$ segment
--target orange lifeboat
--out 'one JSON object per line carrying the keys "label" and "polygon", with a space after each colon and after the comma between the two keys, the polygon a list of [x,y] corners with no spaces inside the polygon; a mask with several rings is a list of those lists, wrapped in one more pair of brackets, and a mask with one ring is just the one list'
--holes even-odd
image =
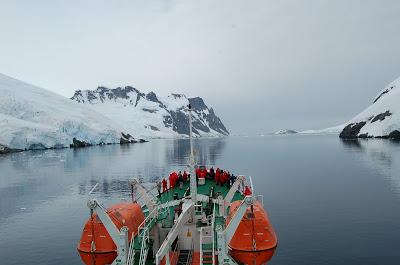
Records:
{"label": "orange lifeboat", "polygon": [[[261,203],[256,200],[252,207],[248,207],[242,219],[229,244],[230,249],[230,254],[236,262],[243,264],[250,264],[255,265],[264,264],[271,259],[275,251],[277,244],[277,238],[266,213]],[[235,201],[230,206],[230,214],[227,219],[227,225],[236,212],[242,201]]]}
{"label": "orange lifeboat", "polygon": [[[88,265],[94,264],[99,265],[111,264],[117,256],[117,248],[111,237],[105,227],[96,214],[92,214],[94,215],[88,219],[84,227],[80,241],[77,248],[83,262]],[[124,226],[129,227],[128,238],[131,241],[132,233],[136,237],[139,225],[143,222],[145,218],[140,205],[136,203],[131,203],[123,202],[114,205],[107,210],[107,213],[118,229],[120,229]]]}

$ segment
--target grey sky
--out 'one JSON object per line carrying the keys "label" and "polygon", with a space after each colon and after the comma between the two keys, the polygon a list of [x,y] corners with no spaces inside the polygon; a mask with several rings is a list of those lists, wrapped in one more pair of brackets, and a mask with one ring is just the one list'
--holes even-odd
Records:
{"label": "grey sky", "polygon": [[202,96],[217,112],[232,132],[243,133],[270,131],[286,127],[297,129],[321,128],[338,124],[347,120],[369,105],[379,90],[400,75],[400,1],[226,1],[121,1],[54,1],[0,1],[0,72],[70,97],[75,89],[92,89],[100,85],[111,86],[132,85],[144,91],[153,91],[164,94],[171,92],[185,93],[189,96]]}

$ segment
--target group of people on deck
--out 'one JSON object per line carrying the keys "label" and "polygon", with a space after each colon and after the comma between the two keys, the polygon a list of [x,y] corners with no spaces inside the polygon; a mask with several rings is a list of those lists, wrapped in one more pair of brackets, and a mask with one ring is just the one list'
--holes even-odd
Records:
{"label": "group of people on deck", "polygon": [[236,180],[236,176],[228,171],[217,168],[215,171],[213,167],[211,167],[208,174],[209,179],[213,179],[216,184],[218,185],[230,187]]}
{"label": "group of people on deck", "polygon": [[[163,178],[161,181],[157,182],[157,188],[159,196],[163,193],[170,189],[173,189],[174,187],[178,187],[181,189],[183,188],[183,184],[189,180],[190,178],[190,173],[184,171],[183,174],[180,170],[177,174],[177,172],[173,172],[169,175],[168,180],[167,182],[167,178]],[[168,185],[168,181],[169,183],[169,188]]]}
{"label": "group of people on deck", "polygon": [[[233,174],[228,171],[219,168],[215,169],[212,167],[208,170],[203,166],[201,167],[197,167],[195,172],[196,174],[196,179],[203,178],[213,180],[218,185],[224,186],[225,184],[229,188],[236,181],[237,177]],[[190,173],[183,171],[183,173],[181,171],[177,172],[171,172],[168,178],[163,178],[161,181],[157,182],[157,188],[159,196],[163,193],[167,191],[176,187],[183,188],[184,183],[190,180]],[[251,195],[251,189],[246,185],[243,189],[244,196]],[[167,186],[169,181],[169,187]]]}

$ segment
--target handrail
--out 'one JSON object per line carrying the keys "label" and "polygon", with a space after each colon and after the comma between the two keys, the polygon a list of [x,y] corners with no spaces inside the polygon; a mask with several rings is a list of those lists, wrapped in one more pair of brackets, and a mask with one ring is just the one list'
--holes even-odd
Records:
{"label": "handrail", "polygon": [[201,227],[200,232],[200,265],[203,265],[203,239],[211,239],[212,245],[212,264],[214,265],[215,263],[215,232],[214,228],[215,224],[216,208],[216,204],[214,201],[213,206],[213,210],[211,226],[211,234],[209,235],[203,235],[205,228],[210,228],[210,226],[206,227]]}
{"label": "handrail", "polygon": [[194,249],[194,240],[192,239],[191,249],[189,253],[189,256],[187,260],[186,265],[192,264],[193,255]]}
{"label": "handrail", "polygon": [[255,192],[253,184],[252,178],[253,177],[249,176],[250,187],[253,194],[255,194]]}
{"label": "handrail", "polygon": [[212,264],[214,265],[215,263],[215,229],[214,231],[215,223],[216,208],[216,204],[214,203],[213,211],[212,224]]}
{"label": "handrail", "polygon": [[135,250],[134,249],[134,232],[132,232],[132,233],[129,249],[127,261],[127,265],[133,265],[134,263]]}
{"label": "handrail", "polygon": [[149,231],[147,227],[145,227],[144,230],[142,239],[141,250],[139,262],[139,265],[144,265],[146,261],[148,251],[147,246],[148,248],[147,244],[149,239]]}
{"label": "handrail", "polygon": [[[147,222],[148,221],[152,219],[157,217],[158,209],[158,207],[156,207],[153,211],[149,213],[149,214],[142,222],[138,227],[138,231],[137,235],[140,235],[140,229],[143,229],[145,226]],[[155,216],[152,215],[156,214],[155,215]]]}
{"label": "handrail", "polygon": [[264,205],[264,196],[260,194],[258,195],[256,195],[256,197],[257,201],[261,202],[262,206]]}
{"label": "handrail", "polygon": [[199,246],[200,254],[200,265],[203,265],[203,242],[202,244],[203,236],[203,227],[201,227],[200,230],[200,248]]}
{"label": "handrail", "polygon": [[[140,233],[142,229],[146,229],[146,225],[148,222],[150,220],[157,217],[158,215],[158,207],[156,207],[153,211],[149,213],[149,214],[142,222],[138,227],[137,233],[136,237],[140,237]],[[133,231],[132,233],[131,240],[130,242],[128,256],[127,261],[127,265],[133,265],[134,263],[135,253],[134,244],[135,236]],[[144,230],[142,237],[141,252],[141,253],[140,260],[142,255],[143,249],[143,243],[146,239],[146,230]],[[149,232],[147,228],[147,233]]]}
{"label": "handrail", "polygon": [[[174,250],[173,251],[172,258],[171,256],[170,263],[173,262],[174,262],[174,257],[175,259],[176,253],[180,250],[179,246],[179,242],[177,242],[177,243]],[[177,263],[172,264],[174,265]],[[169,256],[169,253],[168,254]]]}

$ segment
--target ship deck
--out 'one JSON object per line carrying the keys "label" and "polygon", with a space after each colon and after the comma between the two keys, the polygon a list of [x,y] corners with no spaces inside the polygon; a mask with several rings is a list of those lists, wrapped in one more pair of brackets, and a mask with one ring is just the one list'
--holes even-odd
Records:
{"label": "ship deck", "polygon": [[[226,185],[217,185],[214,180],[208,179],[206,179],[204,185],[197,185],[197,193],[199,194],[206,195],[208,196],[212,187],[214,188],[215,195],[216,194],[220,193],[223,197],[225,197],[230,189],[231,188]],[[161,194],[161,196],[159,199],[161,204],[164,203],[174,200],[174,194],[177,194],[179,198],[183,197],[190,184],[189,181],[185,181],[183,185],[181,190],[178,186],[168,190]],[[241,193],[237,191],[234,196],[232,200],[233,201],[242,200],[245,198],[244,197]]]}
{"label": "ship deck", "polygon": [[[158,201],[157,204],[162,205],[171,202],[181,200],[184,196],[190,185],[190,181],[185,181],[180,189],[178,184],[176,187],[169,189],[162,193],[161,196],[157,196]],[[218,185],[213,179],[205,179],[205,183],[202,185],[197,185],[197,194],[207,196],[209,197],[212,187],[214,191],[214,198],[220,195],[225,198],[231,187],[226,185]],[[174,204],[169,206],[168,205],[168,210],[159,215],[154,222],[145,223],[150,227],[153,227],[157,222],[160,223],[162,228],[171,228],[174,224],[175,210],[177,206]],[[225,225],[225,217],[219,214],[219,204],[214,202],[215,212],[215,224]],[[200,264],[199,260],[200,256],[198,246],[193,253],[193,259],[191,264]],[[241,192],[236,191],[231,202],[245,199]],[[140,240],[141,236],[139,235],[134,241],[136,251],[140,251],[141,247]],[[154,264],[155,260],[150,254],[145,261],[145,265]],[[195,224],[196,227],[204,227],[210,224],[204,223],[199,219]],[[202,243],[202,249],[211,249],[214,245],[206,243]],[[209,206],[208,202],[203,201],[202,206],[203,210]],[[144,211],[146,218],[150,214],[145,205],[144,207],[145,211]],[[200,213],[195,212],[195,216]],[[227,212],[229,212],[229,208],[228,206]]]}

